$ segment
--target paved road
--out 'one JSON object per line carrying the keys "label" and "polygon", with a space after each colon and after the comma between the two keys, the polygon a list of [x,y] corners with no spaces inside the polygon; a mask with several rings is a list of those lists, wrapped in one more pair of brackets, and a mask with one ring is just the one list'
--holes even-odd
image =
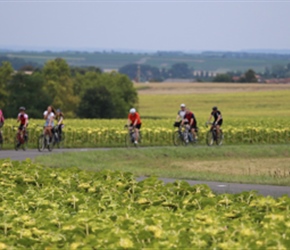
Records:
{"label": "paved road", "polygon": [[[189,184],[193,185],[198,184],[207,184],[214,192],[219,193],[239,193],[245,191],[256,190],[259,194],[267,196],[267,195],[275,197],[279,197],[283,195],[287,195],[290,196],[290,187],[282,186],[263,185],[247,184],[228,183],[218,182],[200,181],[186,180]],[[54,153],[71,152],[82,152],[94,150],[110,150],[107,148],[99,148],[97,149],[54,149],[51,153],[46,150],[43,152],[39,152],[35,149],[29,149],[26,151],[18,150],[20,151],[10,150],[6,150],[0,151],[0,159],[6,158],[10,158],[12,160],[25,160],[27,157],[32,159],[40,155],[49,155]],[[166,183],[173,182],[177,179],[163,178],[159,178]],[[147,177],[141,177],[137,180],[142,180]]]}

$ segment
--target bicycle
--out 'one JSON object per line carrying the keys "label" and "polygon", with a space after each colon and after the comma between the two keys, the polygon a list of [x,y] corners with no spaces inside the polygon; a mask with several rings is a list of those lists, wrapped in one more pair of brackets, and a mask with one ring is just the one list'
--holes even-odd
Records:
{"label": "bicycle", "polygon": [[43,128],[43,132],[39,135],[38,140],[38,142],[37,147],[39,152],[41,152],[46,148],[50,151],[52,151],[54,146],[54,136],[50,137],[49,134],[45,133],[44,126],[38,126]]}
{"label": "bicycle", "polygon": [[219,135],[217,135],[216,125],[213,123],[207,122],[206,125],[211,125],[211,127],[209,131],[207,133],[206,137],[206,141],[208,146],[212,146],[215,142],[218,146],[222,145],[224,137],[223,133],[221,128],[220,127]]}
{"label": "bicycle", "polygon": [[27,148],[28,138],[28,133],[26,129],[27,128],[23,128],[20,132],[18,127],[12,126],[13,130],[18,130],[15,137],[14,142],[14,147],[17,152],[20,147],[21,147],[24,152]]}
{"label": "bicycle", "polygon": [[[194,139],[192,134],[186,127],[186,125],[181,126],[180,123],[176,122],[175,124],[174,122],[174,127],[175,127],[179,128],[173,134],[173,143],[175,146],[179,146],[182,145],[186,146],[189,144],[193,145],[193,146],[197,144],[199,142],[195,139]],[[196,135],[198,134],[198,128],[195,129]]]}
{"label": "bicycle", "polygon": [[[57,145],[58,148],[62,148],[64,147],[65,133],[63,130],[61,134],[58,132],[60,132],[59,130],[59,125],[55,125],[52,129],[52,131],[54,138],[54,142],[53,140],[54,145],[53,146]],[[60,126],[62,126],[63,129],[64,125],[61,125]]]}
{"label": "bicycle", "polygon": [[[134,143],[135,141],[136,136],[134,127],[132,126],[125,125],[125,126],[123,127],[128,129],[128,133],[125,136],[125,146],[128,147],[138,147],[138,144]],[[141,135],[141,131],[139,131],[139,134],[138,143],[141,143],[142,136]]]}

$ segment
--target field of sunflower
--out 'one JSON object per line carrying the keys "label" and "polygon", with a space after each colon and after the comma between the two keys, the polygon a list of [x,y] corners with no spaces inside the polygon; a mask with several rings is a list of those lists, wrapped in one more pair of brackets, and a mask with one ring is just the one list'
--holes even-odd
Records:
{"label": "field of sunflower", "polygon": [[238,194],[226,194],[216,195],[205,185],[190,186],[187,182],[179,181],[169,184],[165,184],[153,176],[138,183],[131,173],[115,171],[105,171],[93,172],[83,171],[77,168],[50,168],[33,163],[29,160],[21,162],[12,162],[8,160],[0,160],[0,189],[1,193],[0,206],[0,249],[157,249],[282,249],[288,249],[290,242],[290,200],[287,195],[279,198],[265,197],[258,195],[254,192],[246,192]]}
{"label": "field of sunflower", "polygon": [[[119,147],[125,145],[125,137],[127,130],[123,128],[127,119],[112,119],[108,120],[102,119],[67,119],[64,130],[65,134],[65,147]],[[224,144],[281,144],[290,142],[290,129],[288,125],[288,121],[286,119],[278,121],[275,119],[269,119],[261,121],[242,122],[238,119],[229,119],[223,127],[224,137]],[[173,145],[172,135],[175,130],[173,126],[174,119],[149,119],[143,119],[142,128],[142,145],[147,146],[163,146]],[[35,120],[31,119],[28,129],[29,137],[29,142],[28,146],[32,148],[36,147],[38,137],[42,132],[41,124],[43,124],[43,120]],[[13,128],[16,124],[15,120],[7,119],[3,128],[4,142],[4,147],[12,147],[16,132],[16,127]],[[210,129],[203,124],[199,124],[199,143],[205,145],[205,139],[206,133]]]}

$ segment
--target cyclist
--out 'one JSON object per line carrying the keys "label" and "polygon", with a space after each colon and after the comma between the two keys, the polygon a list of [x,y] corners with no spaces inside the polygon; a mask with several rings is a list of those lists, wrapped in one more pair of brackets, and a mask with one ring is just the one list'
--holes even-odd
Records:
{"label": "cyclist", "polygon": [[177,114],[176,120],[174,126],[178,127],[180,126],[186,112],[186,106],[185,104],[181,104],[180,107],[180,109]]}
{"label": "cyclist", "polygon": [[57,131],[59,136],[59,140],[61,140],[62,130],[62,129],[64,126],[63,122],[64,118],[64,116],[60,109],[57,109],[56,112],[57,127]]}
{"label": "cyclist", "polygon": [[[197,129],[197,121],[194,115],[190,110],[186,109],[184,117],[181,123],[181,125],[187,125],[187,128],[189,132],[193,135],[193,139],[195,142],[198,138],[196,133]],[[187,138],[186,141],[187,143]]]}
{"label": "cyclist", "polygon": [[222,114],[221,113],[218,109],[218,107],[214,106],[212,109],[212,111],[208,120],[208,124],[213,116],[214,118],[214,122],[212,126],[216,126],[217,134],[217,136],[219,136],[220,130],[220,128],[223,122]]}
{"label": "cyclist", "polygon": [[0,110],[0,128],[2,128],[4,124],[5,119],[4,116],[4,115],[1,109]]}
{"label": "cyclist", "polygon": [[[20,111],[17,117],[17,122],[20,122],[20,124],[18,128],[18,135],[19,133],[22,137],[23,135],[26,141],[27,139],[26,127],[28,126],[28,116],[25,111],[26,110],[25,107],[20,107],[19,110]],[[17,143],[20,144],[20,142]]]}
{"label": "cyclist", "polygon": [[139,131],[141,128],[142,123],[140,117],[139,113],[137,112],[135,108],[131,108],[129,112],[128,117],[127,125],[134,128],[135,134],[135,139],[134,143],[137,144],[138,144],[139,135]]}
{"label": "cyclist", "polygon": [[44,118],[46,121],[44,127],[44,134],[48,134],[50,138],[50,142],[52,138],[52,129],[54,125],[55,111],[55,110],[52,106],[48,106],[46,111],[44,111],[43,116],[44,114]]}

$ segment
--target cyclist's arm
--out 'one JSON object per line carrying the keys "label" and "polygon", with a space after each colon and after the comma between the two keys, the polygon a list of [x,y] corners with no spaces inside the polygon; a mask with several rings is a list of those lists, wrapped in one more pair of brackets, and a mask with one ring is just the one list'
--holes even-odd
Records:
{"label": "cyclist's arm", "polygon": [[54,116],[50,116],[50,117],[49,121],[48,126],[51,126],[54,119]]}
{"label": "cyclist's arm", "polygon": [[58,121],[58,125],[62,125],[61,124],[63,121],[63,117],[60,117],[60,120]]}
{"label": "cyclist's arm", "polygon": [[212,117],[212,116],[211,114],[208,120],[209,123],[210,121]]}
{"label": "cyclist's arm", "polygon": [[218,117],[215,123],[217,124],[221,119],[221,115],[218,115]]}

